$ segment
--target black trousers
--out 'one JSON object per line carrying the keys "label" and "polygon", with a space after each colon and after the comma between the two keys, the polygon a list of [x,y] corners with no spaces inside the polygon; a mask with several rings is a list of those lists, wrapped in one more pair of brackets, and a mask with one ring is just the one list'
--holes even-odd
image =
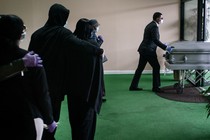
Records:
{"label": "black trousers", "polygon": [[[70,124],[71,126],[72,140],[94,140],[95,131],[96,127],[96,112],[85,103],[70,97],[70,95],[67,95],[67,99],[69,118]],[[59,99],[56,97],[51,97],[51,101],[53,110],[53,116],[55,121],[58,122],[60,118],[60,114],[62,102],[64,100]],[[55,134],[56,130],[52,133],[48,132],[48,130],[44,130],[42,138],[42,140],[55,140]]]}
{"label": "black trousers", "polygon": [[152,69],[153,81],[153,88],[158,88],[160,85],[160,65],[159,63],[156,55],[152,55],[144,54],[143,52],[141,53],[140,54],[138,66],[133,77],[130,87],[135,88],[137,88],[143,71],[147,63],[148,62],[151,66],[153,70]]}
{"label": "black trousers", "polygon": [[72,133],[72,140],[94,140],[94,138],[96,127],[96,115],[97,115],[94,109],[89,106],[86,102],[82,101],[79,99],[72,98],[68,96],[69,112],[70,121]]}
{"label": "black trousers", "polygon": [[24,105],[23,108],[18,108],[20,109],[13,107],[18,110],[13,110],[11,107],[11,110],[7,110],[7,109],[7,105],[1,106],[6,108],[6,109],[0,109],[1,117],[0,115],[1,125],[2,130],[1,128],[0,134],[2,138],[0,139],[11,140],[36,140],[36,131],[34,121],[34,119],[30,111],[26,110],[28,111],[26,112]]}

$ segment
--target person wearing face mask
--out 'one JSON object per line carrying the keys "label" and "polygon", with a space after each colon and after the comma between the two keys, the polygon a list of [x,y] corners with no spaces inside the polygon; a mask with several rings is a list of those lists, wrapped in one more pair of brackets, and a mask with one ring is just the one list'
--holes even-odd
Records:
{"label": "person wearing face mask", "polygon": [[153,78],[152,91],[161,93],[163,92],[165,92],[160,89],[161,82],[160,84],[160,65],[158,61],[156,52],[157,46],[166,51],[170,52],[172,51],[172,47],[164,44],[160,41],[159,26],[162,22],[163,24],[163,17],[162,13],[158,12],[155,12],[153,15],[153,20],[145,27],[144,32],[143,40],[140,45],[138,49],[139,55],[140,53],[139,61],[138,65],[132,80],[129,90],[132,91],[139,91],[144,89],[138,87],[139,81],[141,77],[143,71],[147,63],[147,62],[151,65],[153,70],[152,72]]}
{"label": "person wearing face mask", "polygon": [[[96,65],[96,57],[103,55],[103,50],[96,45],[91,44],[87,41],[80,39],[75,36],[72,31],[64,27],[66,24],[70,15],[70,10],[61,4],[56,3],[49,7],[48,18],[44,26],[41,27],[34,32],[31,37],[28,50],[33,51],[41,57],[43,61],[43,65],[46,71],[46,76],[48,81],[49,89],[53,111],[53,116],[56,122],[58,122],[60,118],[61,105],[65,97],[67,98],[67,103],[69,111],[69,121],[75,115],[73,109],[82,107],[79,105],[86,105],[87,108],[93,110],[88,110],[90,117],[96,117],[91,113],[95,108],[96,103],[95,99],[97,96],[98,91],[100,87],[100,82],[101,78],[97,75],[98,73],[95,69]],[[52,134],[48,130],[44,130],[42,140],[55,140],[56,128]],[[74,137],[75,132],[72,132],[72,140],[81,140]],[[89,69],[84,69],[87,65]],[[82,137],[86,135],[81,134]],[[77,120],[78,118],[73,118]]]}
{"label": "person wearing face mask", "polygon": [[91,19],[89,22],[90,25],[92,26],[93,30],[91,33],[90,39],[95,41],[100,45],[102,45],[103,41],[103,39],[101,35],[97,36],[97,32],[99,31],[99,27],[100,25],[96,19]]}
{"label": "person wearing face mask", "polygon": [[[44,126],[44,122],[46,125],[46,129],[52,133],[56,129],[57,125],[55,121],[54,121],[50,98],[48,90],[48,86],[44,67],[42,65],[42,61],[38,55],[20,48],[20,42],[25,31],[24,21],[19,17],[15,15],[0,15],[0,72],[2,68],[3,69],[8,68],[8,72],[3,72],[3,76],[0,81],[0,112],[2,115],[0,117],[2,121],[1,125],[3,129],[0,134],[6,139],[36,140],[41,140],[41,138]],[[23,64],[26,70],[21,70],[21,66],[23,69]],[[12,66],[10,67],[6,66],[9,64]],[[28,61],[27,59],[31,58],[33,58]],[[17,64],[16,61],[21,61]],[[11,133],[12,129],[14,131]]]}
{"label": "person wearing face mask", "polygon": [[[90,40],[91,40],[98,43],[100,46],[101,48],[101,44],[102,45],[104,41],[102,36],[101,35],[97,35],[97,32],[98,34],[100,24],[99,23],[96,19],[91,19],[90,21],[89,19],[89,24],[90,24],[93,30],[92,29],[91,35],[89,39]],[[102,99],[104,103],[107,99],[105,97],[106,93],[105,95],[106,91],[105,90],[104,73],[104,71],[102,68],[102,73],[103,77],[102,75],[103,81],[102,79],[103,90],[102,92],[103,97]],[[108,59],[104,53],[103,52],[102,59],[102,63],[106,63],[104,62],[108,61]]]}

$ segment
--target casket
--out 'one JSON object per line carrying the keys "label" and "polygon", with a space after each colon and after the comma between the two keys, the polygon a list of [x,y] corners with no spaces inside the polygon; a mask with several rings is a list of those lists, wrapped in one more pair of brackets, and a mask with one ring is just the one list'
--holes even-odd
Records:
{"label": "casket", "polygon": [[206,42],[200,41],[199,42],[193,41],[179,41],[181,42],[176,42],[169,45],[174,46],[174,48],[171,53],[168,53],[164,56],[166,57],[166,61],[171,64],[210,64],[210,42]]}
{"label": "casket", "polygon": [[166,52],[164,56],[166,60],[165,63],[165,67],[168,69],[175,70],[179,70],[181,73],[181,78],[179,82],[179,87],[184,88],[184,80],[187,80],[194,84],[194,85],[199,86],[209,85],[210,83],[210,76],[208,76],[210,72],[210,42],[206,42],[200,41],[201,42],[195,41],[182,41],[173,43],[169,44],[175,48],[170,53]]}

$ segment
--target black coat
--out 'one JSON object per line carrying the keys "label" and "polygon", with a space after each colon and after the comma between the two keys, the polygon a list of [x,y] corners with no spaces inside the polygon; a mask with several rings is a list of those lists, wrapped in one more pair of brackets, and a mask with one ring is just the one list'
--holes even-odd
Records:
{"label": "black coat", "polygon": [[[0,112],[1,114],[0,118],[2,121],[2,127],[12,129],[8,131],[14,130],[14,134],[8,135],[7,129],[3,129],[2,134],[5,132],[8,136],[6,137],[12,137],[19,138],[24,140],[29,138],[32,139],[33,135],[35,135],[34,119],[34,118],[39,117],[43,117],[44,123],[49,124],[53,121],[52,111],[50,98],[48,92],[48,88],[44,68],[28,68],[28,70],[23,73],[19,73],[7,79],[0,82]],[[10,62],[21,58],[28,52],[18,47],[12,46],[15,48],[6,47],[5,44],[1,44],[6,48],[1,48],[0,57],[0,65],[8,64]]]}
{"label": "black coat", "polygon": [[156,22],[154,21],[151,22],[145,27],[144,32],[143,40],[140,45],[138,49],[138,52],[141,52],[148,55],[156,55],[156,51],[157,47],[158,46],[164,50],[168,47],[160,41],[159,27],[158,27]]}
{"label": "black coat", "polygon": [[29,50],[32,50],[39,54],[43,60],[44,67],[45,67],[51,96],[55,97],[59,100],[64,100],[64,95],[68,94],[73,97],[81,100],[90,104],[92,107],[97,108],[98,104],[96,100],[99,94],[100,85],[98,84],[101,79],[100,75],[98,74],[100,70],[99,58],[100,58],[97,54],[100,48],[85,41],[76,38],[70,30],[64,27],[63,27],[67,20],[69,12],[66,8],[60,5],[54,5],[49,12],[49,16],[48,20],[44,26],[33,33],[31,39],[29,46]]}

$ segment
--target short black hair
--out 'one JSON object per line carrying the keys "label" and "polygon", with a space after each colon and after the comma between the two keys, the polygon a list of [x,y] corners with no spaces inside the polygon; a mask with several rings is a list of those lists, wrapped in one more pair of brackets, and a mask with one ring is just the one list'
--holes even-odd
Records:
{"label": "short black hair", "polygon": [[155,12],[153,15],[153,20],[155,20],[161,16],[163,14],[159,12]]}

